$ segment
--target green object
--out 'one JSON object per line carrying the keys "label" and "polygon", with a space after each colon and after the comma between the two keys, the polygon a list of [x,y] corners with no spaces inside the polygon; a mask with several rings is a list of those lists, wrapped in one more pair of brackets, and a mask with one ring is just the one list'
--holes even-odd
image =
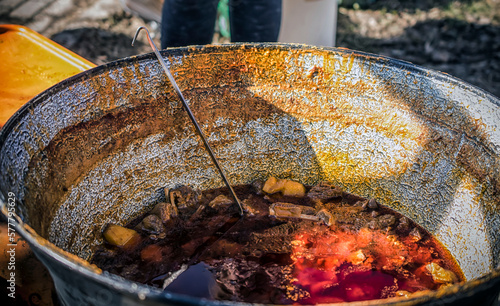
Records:
{"label": "green object", "polygon": [[217,15],[217,24],[220,34],[224,37],[230,38],[230,32],[229,13],[228,0],[220,0],[218,4]]}

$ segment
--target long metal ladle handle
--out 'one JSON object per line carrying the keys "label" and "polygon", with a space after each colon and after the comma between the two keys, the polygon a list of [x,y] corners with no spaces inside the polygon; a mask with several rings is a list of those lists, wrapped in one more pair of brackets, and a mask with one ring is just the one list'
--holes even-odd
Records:
{"label": "long metal ladle handle", "polygon": [[238,205],[240,210],[240,216],[244,213],[242,205],[233,189],[229,183],[213,152],[196,120],[189,107],[184,97],[163,58],[160,54],[156,46],[151,38],[150,34],[147,28],[142,26],[137,29],[132,42],[132,46],[133,46],[138,35],[141,30],[145,30],[147,34],[148,41],[160,63],[164,71],[167,75],[175,91],[182,102],[187,112],[189,117],[194,125],[206,148],[212,160],[219,172],[224,182],[230,191],[234,199]]}

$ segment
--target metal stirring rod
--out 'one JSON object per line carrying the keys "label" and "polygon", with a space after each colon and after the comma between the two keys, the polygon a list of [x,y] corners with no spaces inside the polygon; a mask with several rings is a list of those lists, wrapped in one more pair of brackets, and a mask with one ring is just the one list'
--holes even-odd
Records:
{"label": "metal stirring rod", "polygon": [[189,117],[194,125],[206,148],[212,160],[219,172],[225,184],[228,188],[234,199],[238,205],[240,210],[240,215],[244,214],[243,208],[241,203],[233,189],[229,183],[225,175],[204,135],[189,107],[184,97],[170,71],[163,58],[160,54],[156,46],[151,38],[150,34],[147,28],[142,26],[137,29],[132,42],[132,46],[133,46],[138,35],[141,30],[145,30],[147,34],[147,38],[149,43],[160,63],[164,71],[167,75],[175,91],[182,102],[187,112]]}

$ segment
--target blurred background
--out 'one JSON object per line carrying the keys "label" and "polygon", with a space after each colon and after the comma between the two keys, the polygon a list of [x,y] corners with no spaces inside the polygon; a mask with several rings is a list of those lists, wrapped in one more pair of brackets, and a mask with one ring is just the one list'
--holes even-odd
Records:
{"label": "blurred background", "polygon": [[[334,31],[332,45],[389,56],[448,73],[500,96],[500,0],[296,0],[309,4],[323,2],[336,3],[335,10],[327,12],[335,23],[334,28],[329,24],[323,27],[324,31]],[[131,55],[151,52],[143,36],[139,37],[143,43],[133,48],[130,43],[138,26],[145,25],[155,34],[155,42],[159,45],[162,0],[0,0],[0,23],[13,23],[27,26],[98,65]],[[219,16],[213,43],[228,43],[227,1],[222,0],[219,5]],[[309,26],[296,21],[295,31]],[[331,18],[323,16],[324,23]],[[293,0],[283,0],[284,4],[289,3]]]}

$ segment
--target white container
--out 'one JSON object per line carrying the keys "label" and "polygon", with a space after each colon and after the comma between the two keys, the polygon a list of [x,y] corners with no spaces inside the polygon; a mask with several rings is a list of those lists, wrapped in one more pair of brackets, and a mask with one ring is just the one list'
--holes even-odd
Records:
{"label": "white container", "polygon": [[282,5],[282,17],[280,33],[278,39],[279,42],[292,43],[300,43],[321,46],[334,46],[335,42],[337,18],[337,0],[283,0]]}

